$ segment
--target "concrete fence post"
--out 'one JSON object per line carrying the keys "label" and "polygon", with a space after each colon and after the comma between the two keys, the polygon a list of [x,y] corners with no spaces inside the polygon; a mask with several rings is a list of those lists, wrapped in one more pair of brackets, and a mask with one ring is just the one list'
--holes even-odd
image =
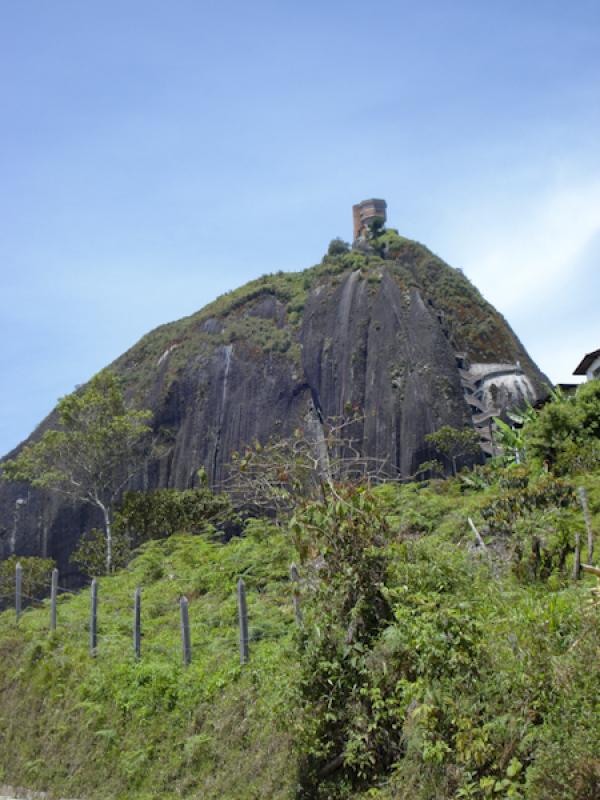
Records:
{"label": "concrete fence post", "polygon": [[90,655],[95,658],[97,649],[97,605],[98,601],[97,584],[96,579],[93,579],[91,584],[90,605],[90,622],[89,641]]}
{"label": "concrete fence post", "polygon": [[59,572],[55,567],[52,572],[51,581],[51,597],[50,620],[50,630],[55,632],[57,625],[57,602],[58,580]]}
{"label": "concrete fence post", "polygon": [[239,627],[240,663],[243,665],[249,662],[249,639],[248,616],[245,587],[244,581],[240,578],[238,581],[237,591],[238,595],[238,609]]}
{"label": "concrete fence post", "polygon": [[581,538],[578,530],[575,534],[575,548],[573,568],[573,580],[579,580],[581,573]]}
{"label": "concrete fence post", "polygon": [[15,567],[15,609],[16,621],[18,624],[22,611],[22,566],[18,561]]}
{"label": "concrete fence post", "polygon": [[141,591],[140,587],[137,587],[134,594],[134,614],[133,637],[134,657],[139,660],[141,656]]}
{"label": "concrete fence post", "polygon": [[182,596],[180,599],[180,614],[181,634],[183,658],[184,665],[187,666],[191,663],[191,644],[189,620],[188,601],[186,597]]}

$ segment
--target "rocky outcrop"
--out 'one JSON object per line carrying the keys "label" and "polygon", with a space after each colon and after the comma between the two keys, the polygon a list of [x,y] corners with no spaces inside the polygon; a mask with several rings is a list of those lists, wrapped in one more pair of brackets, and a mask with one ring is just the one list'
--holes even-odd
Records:
{"label": "rocky outcrop", "polygon": [[348,407],[362,410],[364,420],[360,441],[364,453],[386,463],[388,475],[410,475],[427,456],[423,437],[445,423],[461,427],[468,423],[468,409],[462,397],[459,375],[453,364],[452,350],[435,317],[426,306],[418,290],[414,288],[403,295],[397,283],[386,273],[374,288],[353,272],[342,281],[334,292],[322,299],[319,292],[312,294],[306,306],[302,331],[303,373],[316,406],[324,417],[340,416]]}
{"label": "rocky outcrop", "polygon": [[[473,424],[473,417],[486,412],[491,383],[481,392],[481,379],[469,374],[464,358],[474,365],[520,363],[520,388],[531,400],[541,393],[543,377],[505,322],[466,279],[415,242],[407,242],[393,260],[355,253],[329,258],[304,273],[267,276],[217,301],[191,317],[155,330],[110,366],[121,375],[132,403],[153,409],[155,427],[171,434],[173,445],[168,454],[138,478],[134,488],[192,487],[199,467],[204,467],[212,484],[218,486],[226,476],[231,454],[253,441],[288,435],[305,420],[308,408],[314,408],[321,419],[343,415],[351,409],[362,413],[352,432],[363,454],[377,459],[389,476],[409,477],[421,462],[431,457],[423,437],[445,424],[461,427]],[[66,503],[24,486],[0,484],[0,556],[7,557],[13,552],[49,555],[57,559],[62,572],[69,572],[68,557],[83,529],[99,522],[88,508]],[[500,406],[516,399],[505,388],[494,395]],[[52,414],[35,434],[53,424]],[[469,403],[469,394],[477,395],[475,404]]]}

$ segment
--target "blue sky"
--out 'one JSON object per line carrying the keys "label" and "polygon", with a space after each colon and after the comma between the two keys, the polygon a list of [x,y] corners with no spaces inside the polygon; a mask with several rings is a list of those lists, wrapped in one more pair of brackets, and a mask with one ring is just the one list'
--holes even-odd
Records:
{"label": "blue sky", "polygon": [[555,381],[565,381],[584,352],[600,347],[600,3],[593,1],[436,0],[416,2],[253,2],[65,0],[0,1],[0,375],[0,454],[8,451],[30,432],[57,400],[125,350],[149,329],[197,310],[219,294],[265,272],[301,269],[319,261],[332,237],[351,238],[351,203],[375,195],[388,200],[389,223],[463,270],[505,316],[543,370]]}

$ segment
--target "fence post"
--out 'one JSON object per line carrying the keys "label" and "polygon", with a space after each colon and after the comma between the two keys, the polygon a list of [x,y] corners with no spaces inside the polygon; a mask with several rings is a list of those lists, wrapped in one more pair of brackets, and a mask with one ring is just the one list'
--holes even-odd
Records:
{"label": "fence post", "polygon": [[21,615],[22,607],[22,566],[18,561],[15,567],[15,604],[16,622],[18,623]]}
{"label": "fence post", "polygon": [[303,619],[300,601],[299,584],[300,579],[298,569],[295,563],[292,563],[290,567],[290,579],[292,583],[292,591],[293,605],[296,622],[300,627],[303,623]]}
{"label": "fence post", "polygon": [[573,579],[577,581],[580,577],[581,569],[581,538],[578,530],[575,534],[575,549],[573,569]]}
{"label": "fence post", "polygon": [[238,611],[240,634],[240,663],[243,665],[249,662],[249,646],[248,623],[248,615],[244,580],[238,579]]}
{"label": "fence post", "polygon": [[191,645],[189,621],[188,602],[187,597],[183,596],[180,599],[180,609],[181,631],[183,658],[184,665],[187,666],[191,663]]}
{"label": "fence post", "polygon": [[141,656],[141,591],[140,587],[137,587],[134,594],[134,618],[133,641],[135,658],[139,660]]}
{"label": "fence post", "polygon": [[91,595],[90,618],[90,634],[89,638],[90,656],[96,657],[97,643],[97,582],[94,577],[91,584]]}
{"label": "fence post", "polygon": [[50,626],[51,631],[55,631],[57,626],[57,601],[58,579],[59,573],[57,568],[54,568],[52,572],[51,583],[51,603]]}
{"label": "fence post", "polygon": [[594,547],[592,526],[587,497],[586,489],[581,485],[578,490],[581,505],[585,522],[587,537],[587,562],[591,565],[593,562],[593,551]]}

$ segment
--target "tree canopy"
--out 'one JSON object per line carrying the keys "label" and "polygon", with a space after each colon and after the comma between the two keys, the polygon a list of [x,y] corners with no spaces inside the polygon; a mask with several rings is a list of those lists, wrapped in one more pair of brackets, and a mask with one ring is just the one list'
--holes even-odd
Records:
{"label": "tree canopy", "polygon": [[[175,489],[158,489],[151,491],[126,491],[120,499],[112,527],[112,569],[117,570],[127,565],[132,559],[137,548],[147,541],[166,538],[178,533],[198,534],[215,532],[224,527],[228,530],[238,529],[241,523],[226,495],[214,493],[206,484],[197,488],[180,491]],[[103,531],[94,528],[81,537],[77,548],[71,555],[71,562],[77,564],[82,571],[91,576],[96,575],[101,571],[106,560],[106,539]]]}
{"label": "tree canopy", "polygon": [[523,435],[528,457],[540,463],[545,463],[547,467],[557,474],[567,474],[574,470],[592,468],[597,465],[600,458],[600,380],[594,380],[581,385],[574,395],[554,393],[551,402],[547,403],[524,427]]}
{"label": "tree canopy", "polygon": [[106,570],[110,573],[112,566],[112,541],[111,526],[115,502],[132,477],[140,470],[151,450],[150,411],[128,409],[117,377],[108,371],[103,371],[94,377],[83,389],[61,399],[57,405],[58,427],[45,432],[40,440],[24,447],[16,458],[2,463],[3,479],[27,482],[36,487],[49,490],[94,506],[102,512],[106,539]]}
{"label": "tree canopy", "polygon": [[469,455],[476,455],[480,450],[479,437],[476,431],[472,428],[465,428],[461,430],[448,425],[444,425],[436,431],[425,436],[425,440],[430,444],[440,453],[451,461],[453,474],[456,475],[457,469],[457,459]]}

